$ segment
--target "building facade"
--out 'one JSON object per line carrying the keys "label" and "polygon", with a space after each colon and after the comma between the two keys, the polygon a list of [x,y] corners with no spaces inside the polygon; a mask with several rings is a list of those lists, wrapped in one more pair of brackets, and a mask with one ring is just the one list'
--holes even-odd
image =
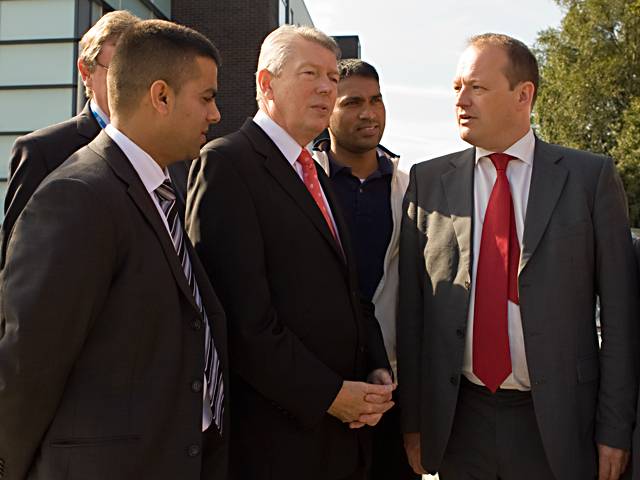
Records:
{"label": "building facade", "polygon": [[[7,184],[10,150],[17,137],[37,129],[66,120],[82,110],[86,99],[82,82],[77,72],[78,42],[84,33],[105,13],[112,10],[125,9],[144,19],[157,18],[172,20],[196,29],[212,40],[222,52],[222,63],[219,73],[219,88],[218,103],[222,116],[221,123],[212,127],[210,134],[213,138],[237,130],[247,118],[256,112],[255,89],[255,73],[260,45],[269,32],[285,23],[314,26],[304,0],[8,0],[0,0],[0,202],[3,203]],[[353,37],[348,41],[353,45]]]}

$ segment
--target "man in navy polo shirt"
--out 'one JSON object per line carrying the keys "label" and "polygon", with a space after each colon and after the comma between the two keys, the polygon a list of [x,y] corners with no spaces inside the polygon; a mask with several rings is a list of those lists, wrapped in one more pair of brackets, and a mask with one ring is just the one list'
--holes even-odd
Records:
{"label": "man in navy polo shirt", "polygon": [[[380,90],[379,77],[374,67],[361,60],[350,59],[339,62],[340,78],[336,103],[330,120],[329,139],[319,141],[316,145],[315,158],[328,174],[349,228],[356,255],[359,283],[362,296],[373,303],[376,317],[380,323],[388,356],[395,374],[396,370],[396,349],[395,330],[398,288],[398,243],[403,196],[408,184],[408,175],[398,169],[399,157],[379,145],[385,126],[385,107]],[[371,479],[418,479],[408,464],[403,447],[399,416],[396,407],[386,414],[375,428]]]}

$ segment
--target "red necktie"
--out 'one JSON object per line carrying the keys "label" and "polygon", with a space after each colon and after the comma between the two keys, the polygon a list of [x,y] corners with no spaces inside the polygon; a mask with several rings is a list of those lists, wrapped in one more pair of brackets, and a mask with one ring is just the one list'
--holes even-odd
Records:
{"label": "red necktie", "polygon": [[318,207],[321,211],[327,223],[336,242],[338,242],[336,233],[328,211],[324,202],[317,174],[315,163],[307,149],[303,148],[297,160],[301,164],[303,171],[303,181]]}
{"label": "red necktie", "polygon": [[506,169],[509,161],[515,157],[503,153],[494,153],[489,156],[497,172],[497,177],[488,202],[483,225],[477,270],[473,330],[473,372],[492,392],[496,391],[512,371],[509,345],[508,322],[508,300],[518,305],[517,275],[520,257],[520,248],[516,230],[514,210]]}

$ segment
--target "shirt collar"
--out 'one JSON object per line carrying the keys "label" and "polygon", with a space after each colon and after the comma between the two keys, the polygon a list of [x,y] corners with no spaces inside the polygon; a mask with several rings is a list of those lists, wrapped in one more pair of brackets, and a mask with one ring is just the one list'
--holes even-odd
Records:
{"label": "shirt collar", "polygon": [[151,194],[168,178],[168,174],[154,161],[152,157],[130,139],[111,124],[104,129],[107,134],[120,148],[128,159],[143,183],[147,191]]}
{"label": "shirt collar", "polygon": [[99,124],[101,128],[105,128],[110,122],[109,116],[105,113],[92,98],[90,101],[90,109]]}
{"label": "shirt collar", "polygon": [[[529,165],[533,164],[535,145],[535,137],[531,128],[529,128],[528,132],[510,147],[506,149],[503,153],[510,155],[520,160]],[[476,147],[475,150],[475,155],[476,165],[481,158],[486,157],[495,152]]]}
{"label": "shirt collar", "polygon": [[270,138],[275,144],[290,164],[293,166],[302,151],[302,147],[278,124],[262,110],[260,108],[252,120],[270,137]]}
{"label": "shirt collar", "polygon": [[[377,153],[378,169],[371,174],[369,178],[376,176],[393,175],[393,164],[389,158],[386,155],[382,154],[378,151]],[[336,161],[330,150],[326,151],[329,160],[330,170],[330,177],[332,178],[339,173],[344,170],[350,175],[352,175],[351,168]]]}

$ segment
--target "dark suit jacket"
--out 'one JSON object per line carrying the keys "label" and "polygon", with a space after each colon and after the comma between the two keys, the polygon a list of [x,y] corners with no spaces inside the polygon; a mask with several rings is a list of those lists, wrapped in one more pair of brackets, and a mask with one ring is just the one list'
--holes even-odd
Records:
{"label": "dark suit jacket", "polygon": [[[534,406],[545,451],[556,478],[565,480],[593,478],[596,473],[596,442],[628,450],[635,416],[638,288],[623,188],[611,159],[536,141],[518,282],[526,355],[531,381]],[[398,323],[399,382],[404,390],[401,402],[405,432],[421,432],[423,466],[430,471],[438,470],[448,441],[455,412],[461,372],[471,286],[474,152],[474,148],[415,165],[412,169],[410,184],[405,200],[400,263],[400,317]],[[594,314],[596,295],[601,299],[602,345],[599,349]]]}
{"label": "dark suit jacket", "polygon": [[[378,324],[372,316],[363,317],[355,276],[355,265],[346,236],[341,235],[346,262],[318,208],[300,178],[272,141],[251,119],[239,131],[206,145],[190,172],[187,217],[189,233],[228,315],[234,410],[231,439],[231,467],[237,479],[324,479],[341,478],[356,470],[360,448],[364,448],[369,429],[353,430],[326,412],[345,380],[364,380],[371,369],[389,366]],[[322,168],[316,169],[341,233],[348,231]]]}
{"label": "dark suit jacket", "polygon": [[[88,101],[81,113],[74,117],[61,123],[38,130],[17,139],[13,146],[9,163],[9,182],[4,204],[5,217],[0,230],[0,269],[4,264],[7,238],[18,217],[42,180],[65,161],[72,154],[93,140],[101,130],[91,111]],[[186,183],[188,168],[186,161],[170,165],[169,172],[177,192],[184,204],[186,197]]]}
{"label": "dark suit jacket", "polygon": [[[632,445],[632,460],[624,478],[632,478],[635,480],[640,480],[640,422],[637,417],[640,416],[640,408],[637,408],[636,425],[634,431]],[[633,241],[633,245],[635,254],[636,264],[640,275],[640,238],[634,236]],[[640,289],[638,289],[636,295],[640,295]],[[640,407],[640,395],[638,401],[638,406]],[[640,321],[639,317],[638,321]]]}
{"label": "dark suit jacket", "polygon": [[[202,450],[202,378],[204,366],[204,330],[201,318],[169,235],[157,210],[130,162],[104,132],[75,154],[40,185],[16,223],[8,243],[6,266],[0,276],[0,477],[4,480],[34,479],[51,480],[76,478],[97,480],[182,479],[219,478],[216,472],[201,472]],[[187,246],[224,369],[224,380],[228,385],[225,316],[191,245]],[[222,449],[229,429],[227,414],[224,421],[225,438],[217,439]],[[224,476],[224,458],[219,465]]]}

